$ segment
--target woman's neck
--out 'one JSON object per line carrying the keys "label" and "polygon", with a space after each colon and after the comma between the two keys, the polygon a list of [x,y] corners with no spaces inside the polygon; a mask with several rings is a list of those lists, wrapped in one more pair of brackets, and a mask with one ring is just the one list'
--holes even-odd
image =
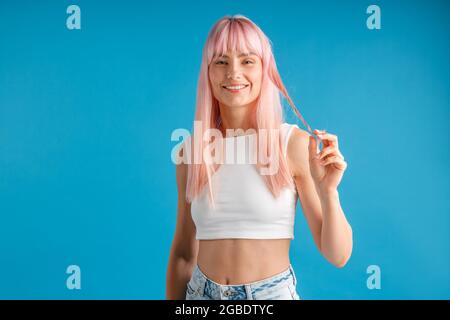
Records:
{"label": "woman's neck", "polygon": [[241,130],[246,131],[253,128],[251,117],[251,113],[252,107],[248,106],[230,107],[221,105],[219,106],[221,119],[220,128],[219,128],[224,136],[226,136],[227,130]]}

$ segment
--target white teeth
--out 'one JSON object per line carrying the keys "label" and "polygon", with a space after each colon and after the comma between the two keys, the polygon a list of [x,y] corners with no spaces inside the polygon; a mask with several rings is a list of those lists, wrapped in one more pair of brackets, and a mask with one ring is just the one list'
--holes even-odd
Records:
{"label": "white teeth", "polygon": [[239,90],[246,87],[245,85],[240,85],[242,86],[226,86],[227,89],[235,90]]}

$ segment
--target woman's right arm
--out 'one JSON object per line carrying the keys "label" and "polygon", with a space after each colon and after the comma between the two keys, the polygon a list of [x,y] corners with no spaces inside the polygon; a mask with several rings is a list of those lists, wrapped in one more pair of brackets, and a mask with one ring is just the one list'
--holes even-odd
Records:
{"label": "woman's right arm", "polygon": [[177,216],[175,233],[171,247],[166,278],[166,300],[185,300],[187,284],[191,277],[194,268],[197,262],[198,246],[198,241],[195,237],[196,233],[195,225],[191,217],[190,204],[185,200],[186,191],[187,165],[183,163],[176,165],[176,176],[178,191],[178,199]]}

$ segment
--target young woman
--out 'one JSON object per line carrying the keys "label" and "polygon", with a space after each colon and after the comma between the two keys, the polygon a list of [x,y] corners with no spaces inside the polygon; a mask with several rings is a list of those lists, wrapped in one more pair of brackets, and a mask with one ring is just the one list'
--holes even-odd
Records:
{"label": "young woman", "polygon": [[[249,144],[245,143],[243,151],[258,155],[256,163],[233,164],[205,161],[206,157],[212,158],[211,153],[204,153],[201,163],[181,163],[176,166],[178,193],[178,206],[176,227],[167,270],[167,299],[256,299],[283,299],[296,300],[300,299],[296,289],[297,279],[289,259],[290,242],[294,237],[293,233],[296,204],[299,199],[316,245],[325,258],[336,267],[343,267],[351,256],[352,246],[352,230],[341,208],[337,189],[347,165],[339,149],[337,136],[321,130],[311,130],[293,104],[279,75],[269,40],[257,25],[242,15],[222,17],[212,28],[204,46],[198,87],[195,120],[203,131],[214,130],[224,137],[216,150],[224,151],[224,155],[233,154],[229,146],[240,140],[259,141],[255,149],[246,149]],[[283,121],[280,91],[311,134]],[[201,141],[193,134],[180,150],[180,156],[195,153],[194,145],[205,151]],[[240,129],[251,134],[226,135],[232,129]],[[321,153],[318,144],[320,140],[324,146]],[[275,162],[274,170],[266,170]],[[318,143],[312,133],[318,137]]]}

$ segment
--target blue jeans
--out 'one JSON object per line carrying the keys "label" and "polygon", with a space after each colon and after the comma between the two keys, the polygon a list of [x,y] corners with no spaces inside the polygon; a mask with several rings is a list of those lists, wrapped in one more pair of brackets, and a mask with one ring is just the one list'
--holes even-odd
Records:
{"label": "blue jeans", "polygon": [[288,269],[271,277],[258,281],[245,284],[233,285],[225,285],[217,283],[210,279],[199,269],[198,265],[195,266],[190,280],[187,284],[186,296],[186,300],[301,300],[296,291],[297,280],[291,263]]}

